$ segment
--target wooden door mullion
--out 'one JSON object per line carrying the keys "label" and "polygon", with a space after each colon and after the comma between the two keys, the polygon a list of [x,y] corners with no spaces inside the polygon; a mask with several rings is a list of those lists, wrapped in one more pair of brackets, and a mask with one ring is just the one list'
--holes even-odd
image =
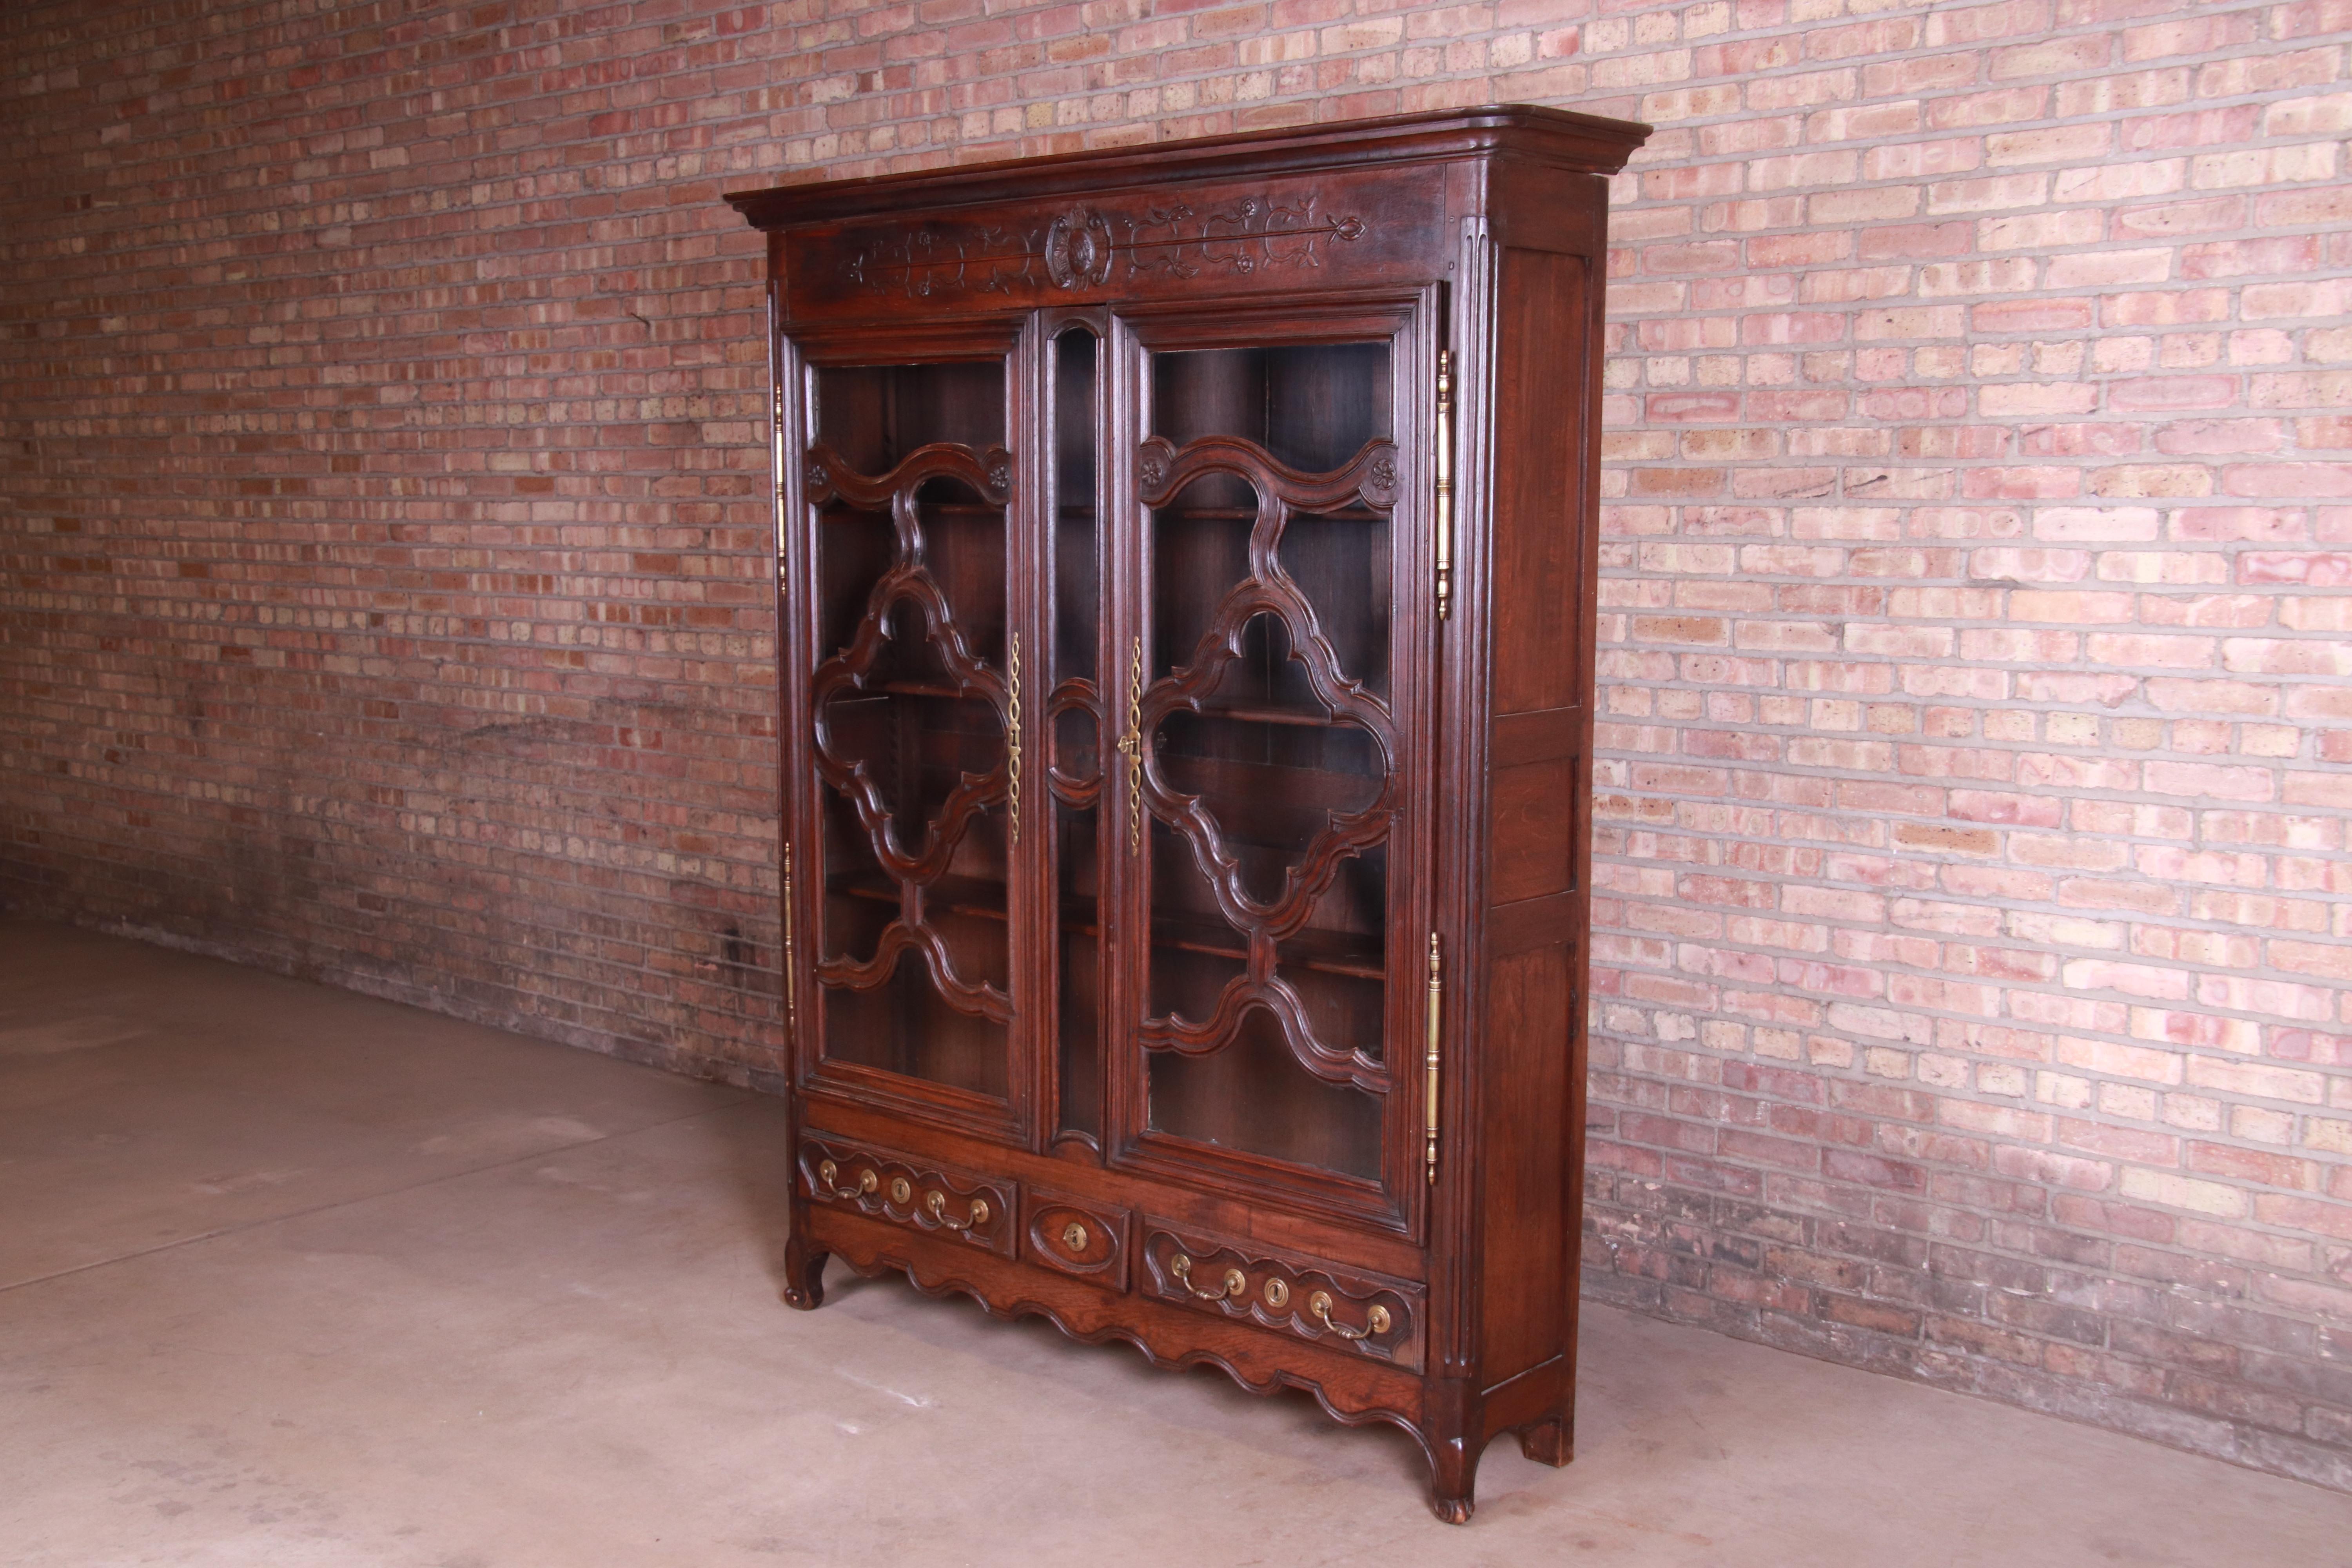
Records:
{"label": "wooden door mullion", "polygon": [[1136,655],[1148,636],[1148,525],[1138,498],[1134,456],[1147,425],[1142,350],[1126,321],[1113,315],[1101,365],[1106,383],[1104,446],[1101,456],[1105,574],[1098,663],[1107,731],[1115,742],[1103,750],[1104,789],[1101,923],[1105,954],[1102,1022],[1104,1154],[1110,1161],[1132,1152],[1148,1121],[1147,1068],[1137,1042],[1147,999],[1150,951],[1149,822],[1115,739],[1127,733],[1134,687],[1149,676],[1148,663],[1139,672]]}
{"label": "wooden door mullion", "polygon": [[1055,1128],[1059,1038],[1055,948],[1058,916],[1053,853],[1055,811],[1046,779],[1050,760],[1050,727],[1043,721],[1052,679],[1054,533],[1051,435],[1046,418],[1050,348],[1034,311],[1024,321],[1007,363],[1007,426],[1014,462],[1006,515],[1007,676],[1013,692],[1005,743],[1019,763],[1007,812],[1008,979],[1014,1003],[1008,1042],[1013,1057],[1008,1076],[1017,1137],[1034,1150],[1045,1150]]}

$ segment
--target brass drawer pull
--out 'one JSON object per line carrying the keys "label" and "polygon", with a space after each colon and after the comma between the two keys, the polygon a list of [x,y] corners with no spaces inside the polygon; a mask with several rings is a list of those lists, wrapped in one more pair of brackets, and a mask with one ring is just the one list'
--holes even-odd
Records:
{"label": "brass drawer pull", "polygon": [[853,1188],[837,1185],[839,1168],[834,1161],[828,1159],[821,1162],[816,1169],[819,1194],[852,1200],[875,1192],[880,1184],[877,1174],[870,1168],[860,1172],[856,1186]]}
{"label": "brass drawer pull", "polygon": [[1307,1303],[1310,1315],[1326,1330],[1346,1340],[1360,1341],[1389,1331],[1392,1320],[1385,1306],[1376,1303],[1368,1310],[1365,1329],[1354,1330],[1337,1323],[1329,1315],[1334,1300],[1328,1292],[1318,1290],[1311,1295]]}
{"label": "brass drawer pull", "polygon": [[1246,1292],[1247,1281],[1241,1270],[1230,1268],[1224,1272],[1220,1289],[1203,1289],[1193,1284],[1191,1276],[1193,1261],[1187,1254],[1179,1251],[1171,1258],[1170,1265],[1171,1272],[1187,1291],[1196,1298],[1208,1300],[1221,1300],[1226,1298],[1239,1298]]}
{"label": "brass drawer pull", "polygon": [[987,1225],[992,1211],[984,1198],[975,1198],[971,1201],[968,1220],[959,1221],[949,1217],[946,1212],[947,1194],[935,1189],[926,1194],[926,1207],[936,1222],[950,1230],[967,1231]]}

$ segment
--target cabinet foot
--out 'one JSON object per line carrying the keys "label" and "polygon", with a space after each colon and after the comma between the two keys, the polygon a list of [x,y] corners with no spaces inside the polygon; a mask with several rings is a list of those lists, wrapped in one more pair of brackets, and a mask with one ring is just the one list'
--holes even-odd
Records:
{"label": "cabinet foot", "polygon": [[1571,1428],[1563,1417],[1556,1417],[1521,1428],[1518,1435],[1522,1453],[1530,1460],[1557,1468],[1568,1465],[1571,1461],[1573,1449]]}
{"label": "cabinet foot", "polygon": [[824,1272],[830,1255],[826,1251],[807,1246],[798,1237],[787,1241],[783,1263],[785,1278],[782,1299],[788,1306],[799,1310],[812,1310],[822,1305],[824,1299]]}
{"label": "cabinet foot", "polygon": [[1432,1497],[1432,1508],[1439,1520],[1450,1524],[1465,1524],[1471,1518],[1475,1504],[1475,1486],[1479,1453],[1466,1442],[1456,1440],[1441,1443],[1437,1447]]}

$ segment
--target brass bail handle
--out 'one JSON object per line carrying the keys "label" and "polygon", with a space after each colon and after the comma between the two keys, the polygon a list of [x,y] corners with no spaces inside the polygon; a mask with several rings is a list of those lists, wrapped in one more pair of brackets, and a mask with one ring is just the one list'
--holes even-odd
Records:
{"label": "brass bail handle", "polygon": [[947,1194],[940,1190],[932,1190],[926,1194],[926,1207],[935,1221],[945,1228],[957,1231],[969,1231],[987,1224],[993,1211],[984,1198],[975,1198],[970,1201],[968,1220],[959,1221],[949,1216],[946,1211]]}
{"label": "brass bail handle", "polygon": [[1185,1253],[1178,1252],[1170,1260],[1171,1272],[1193,1297],[1208,1300],[1219,1300],[1228,1298],[1238,1299],[1247,1291],[1246,1277],[1238,1268],[1227,1268],[1217,1289],[1205,1289],[1193,1283],[1192,1277],[1193,1260]]}
{"label": "brass bail handle", "polygon": [[877,1173],[870,1168],[861,1171],[855,1187],[843,1186],[838,1184],[839,1167],[834,1160],[824,1159],[816,1167],[817,1188],[820,1194],[848,1199],[856,1199],[877,1191],[880,1183]]}
{"label": "brass bail handle", "polygon": [[1391,1316],[1384,1305],[1374,1303],[1367,1311],[1365,1328],[1352,1329],[1335,1321],[1331,1316],[1333,1299],[1327,1291],[1317,1290],[1310,1297],[1307,1304],[1310,1316],[1323,1328],[1343,1339],[1353,1341],[1362,1341],[1388,1331],[1392,1325]]}

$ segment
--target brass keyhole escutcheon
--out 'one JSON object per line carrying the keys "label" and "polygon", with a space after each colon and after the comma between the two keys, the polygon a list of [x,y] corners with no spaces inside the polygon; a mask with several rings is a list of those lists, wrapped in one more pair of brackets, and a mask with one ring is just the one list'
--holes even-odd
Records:
{"label": "brass keyhole escutcheon", "polygon": [[1082,1254],[1087,1250],[1091,1237],[1085,1225],[1074,1219],[1066,1225],[1061,1234],[1061,1240],[1066,1248],[1073,1254]]}
{"label": "brass keyhole escutcheon", "polygon": [[1262,1295],[1267,1306],[1277,1310],[1286,1308],[1292,1293],[1286,1281],[1279,1278],[1268,1278],[1262,1287]]}
{"label": "brass keyhole escutcheon", "polygon": [[891,1182],[889,1191],[892,1201],[898,1204],[904,1205],[910,1199],[912,1190],[910,1183],[904,1176],[894,1178]]}

